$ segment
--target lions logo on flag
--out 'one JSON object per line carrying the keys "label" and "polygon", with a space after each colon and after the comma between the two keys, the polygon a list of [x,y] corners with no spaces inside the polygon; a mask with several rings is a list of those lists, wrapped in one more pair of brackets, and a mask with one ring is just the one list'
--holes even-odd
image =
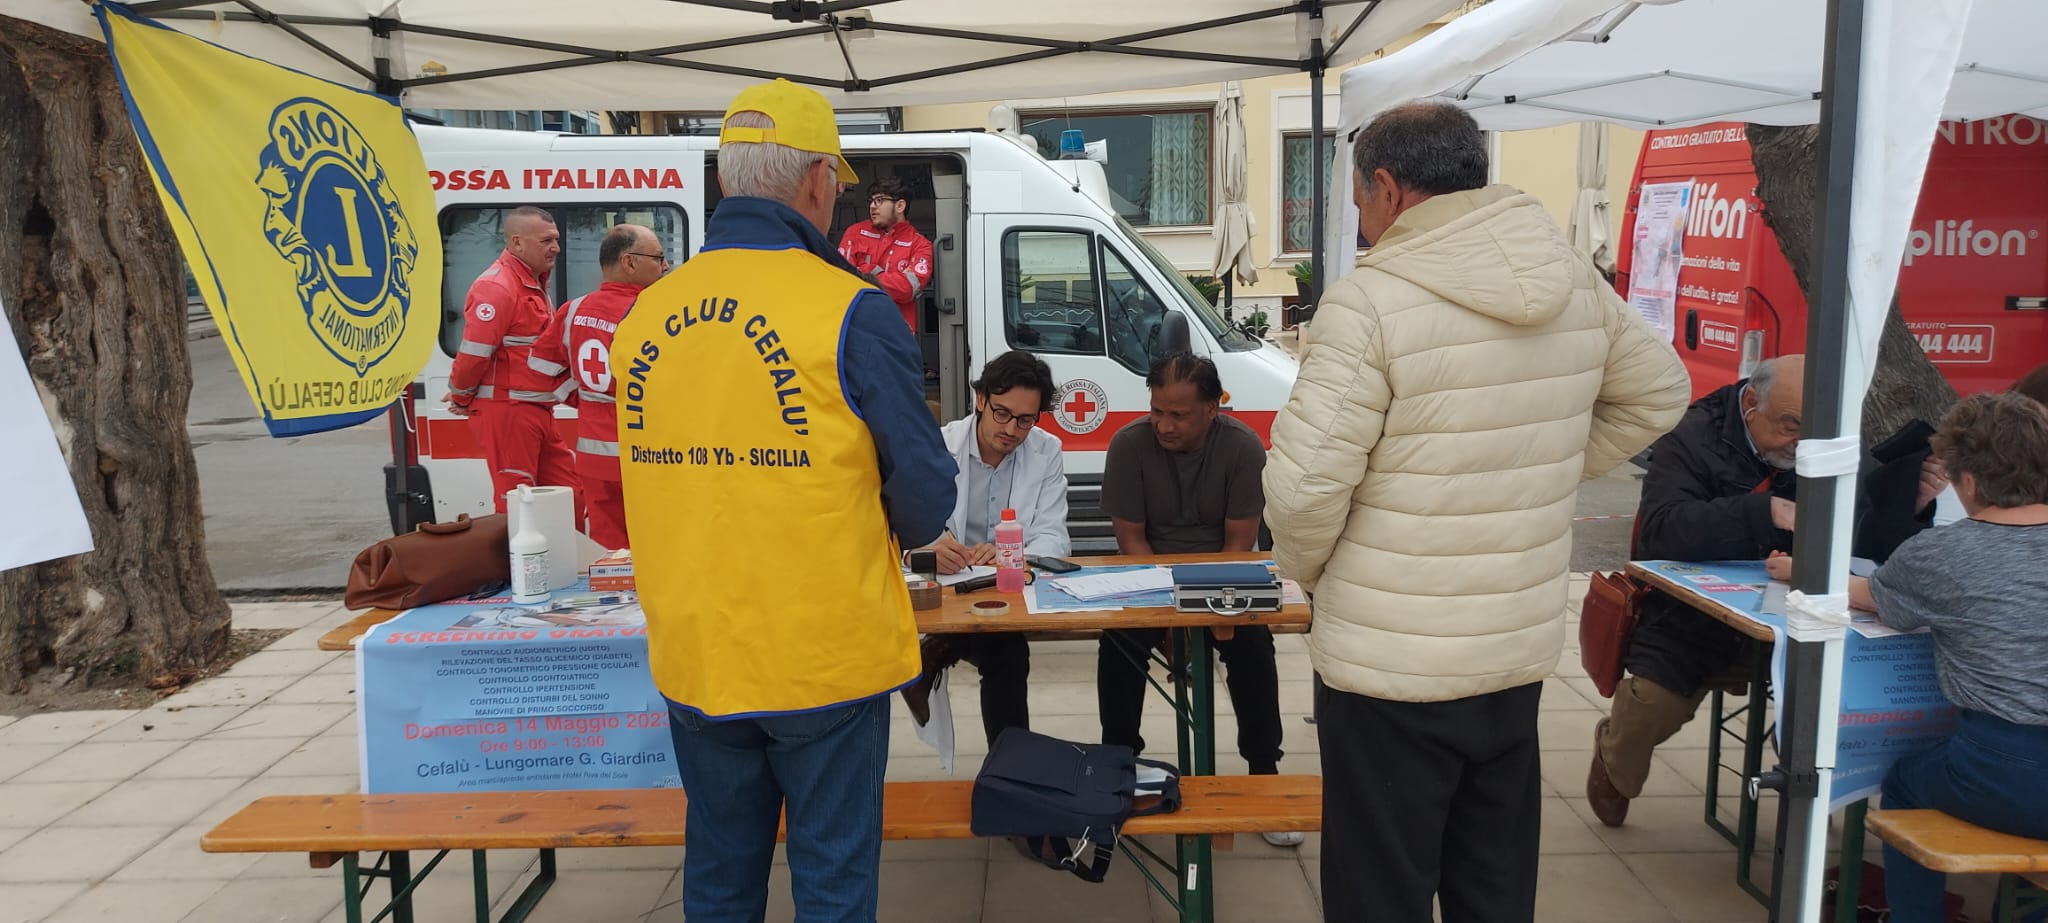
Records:
{"label": "lions logo on flag", "polygon": [[239,374],[272,437],[295,437],[382,418],[422,372],[438,339],[443,260],[430,176],[398,101],[271,65],[146,19],[113,0],[102,0],[93,6],[107,40],[135,134],[167,220]]}
{"label": "lions logo on flag", "polygon": [[366,139],[343,115],[319,100],[303,97],[285,102],[273,112],[269,125],[270,144],[261,151],[256,182],[268,202],[261,224],[268,242],[295,268],[297,293],[311,329],[328,351],[362,377],[399,343],[412,296],[408,281],[419,256],[419,245],[394,190]]}

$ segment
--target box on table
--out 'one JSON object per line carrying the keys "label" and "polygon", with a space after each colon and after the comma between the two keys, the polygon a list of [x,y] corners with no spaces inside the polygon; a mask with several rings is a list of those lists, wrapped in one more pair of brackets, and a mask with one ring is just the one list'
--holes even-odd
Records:
{"label": "box on table", "polygon": [[606,554],[592,563],[589,574],[590,589],[602,591],[632,590],[636,588],[631,549],[621,549]]}

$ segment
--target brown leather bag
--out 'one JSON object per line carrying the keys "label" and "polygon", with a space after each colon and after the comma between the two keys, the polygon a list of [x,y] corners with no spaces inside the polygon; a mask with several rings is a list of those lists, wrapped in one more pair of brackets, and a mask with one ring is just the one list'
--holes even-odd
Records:
{"label": "brown leather bag", "polygon": [[1648,590],[1624,572],[1594,572],[1581,609],[1579,637],[1582,665],[1603,697],[1611,698],[1623,674],[1629,644],[1637,624],[1639,607]]}
{"label": "brown leather bag", "polygon": [[344,601],[348,608],[408,609],[469,595],[509,580],[508,517],[498,514],[471,519],[466,513],[452,523],[422,523],[415,532],[380,541],[358,554],[351,568]]}

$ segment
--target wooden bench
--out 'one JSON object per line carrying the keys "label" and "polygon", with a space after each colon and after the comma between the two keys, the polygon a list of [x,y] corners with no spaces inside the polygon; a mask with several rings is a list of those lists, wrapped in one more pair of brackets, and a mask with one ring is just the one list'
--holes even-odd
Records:
{"label": "wooden bench", "polygon": [[[343,864],[348,923],[362,921],[362,877],[390,879],[393,919],[408,922],[412,889],[452,850],[471,850],[478,922],[489,923],[490,900],[484,853],[496,849],[540,849],[540,873],[507,910],[504,922],[515,923],[531,911],[556,877],[554,850],[563,848],[685,845],[686,796],[680,789],[643,790],[274,796],[254,801],[201,837],[201,849],[215,853],[307,853],[314,869]],[[1320,830],[1322,779],[1308,775],[1186,777],[1182,781],[1182,805],[1177,812],[1131,819],[1124,828],[1122,846],[1144,876],[1170,900],[1176,899],[1132,850],[1174,870],[1183,919],[1202,919],[1210,905],[1211,876],[1176,867],[1129,837],[1175,836],[1185,858],[1194,842],[1212,835]],[[968,781],[886,783],[882,836],[886,840],[975,838],[969,826],[972,783]],[[391,867],[363,869],[358,858],[361,852],[385,852]],[[411,873],[408,852],[418,850],[439,851],[416,876]]]}
{"label": "wooden bench", "polygon": [[[1865,828],[1912,860],[1929,869],[1953,874],[1996,874],[2000,876],[1994,922],[2017,921],[2026,913],[2048,907],[2048,866],[2048,841],[2035,840],[1992,831],[1934,810],[1880,810],[1867,813]],[[2022,880],[2030,884],[2034,893],[2025,893]]]}

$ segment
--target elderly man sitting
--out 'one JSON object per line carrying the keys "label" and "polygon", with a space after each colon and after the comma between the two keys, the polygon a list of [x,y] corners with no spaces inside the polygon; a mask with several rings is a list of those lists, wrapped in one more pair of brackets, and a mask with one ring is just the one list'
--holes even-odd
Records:
{"label": "elderly man sitting", "polygon": [[[1804,356],[1790,355],[1760,362],[1749,379],[1720,389],[1695,402],[1677,427],[1654,444],[1638,511],[1632,558],[1649,560],[1707,561],[1760,559],[1791,550],[1797,480],[1793,470],[1801,431]],[[1709,689],[1740,686],[1752,651],[1744,635],[1671,597],[1653,593],[1645,603],[1625,660],[1629,675],[1615,690],[1612,714],[1599,723],[1586,787],[1589,803],[1603,824],[1620,827],[1648,777],[1653,751],[1691,720]],[[1881,559],[1903,538],[1930,523],[1934,497],[1947,485],[1937,461],[1924,462],[1917,492],[1887,490],[1870,497],[1878,466],[1867,457],[1856,512],[1858,554]]]}

